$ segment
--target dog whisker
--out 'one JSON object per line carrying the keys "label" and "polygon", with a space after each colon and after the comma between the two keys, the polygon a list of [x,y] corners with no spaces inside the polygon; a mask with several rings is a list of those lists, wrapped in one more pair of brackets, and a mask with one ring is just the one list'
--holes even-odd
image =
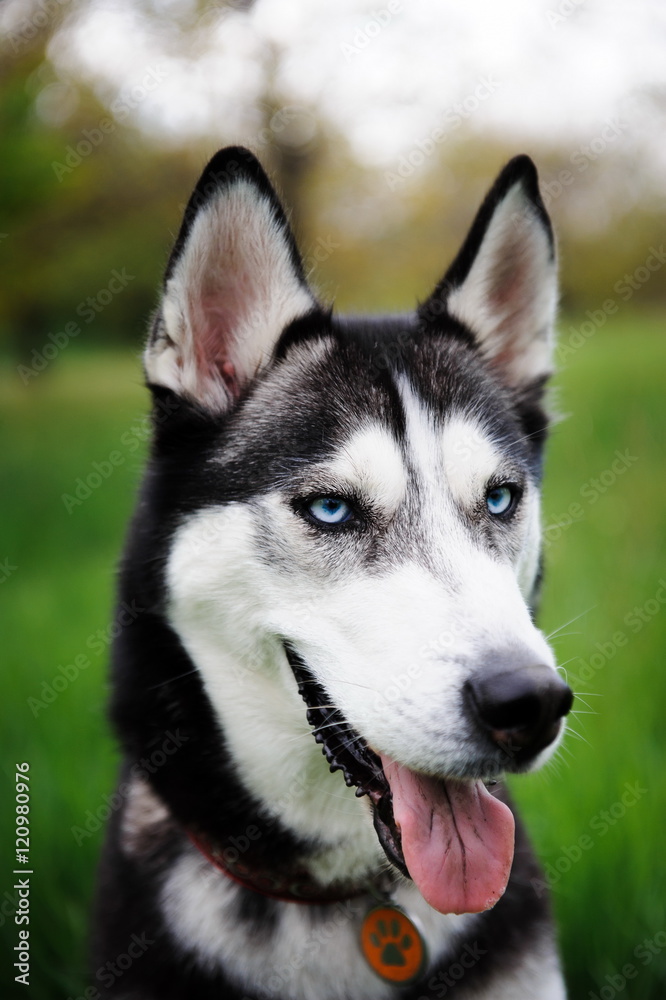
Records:
{"label": "dog whisker", "polygon": [[585,715],[596,715],[600,714],[589,706],[585,706],[585,708],[572,708],[569,714],[569,718],[574,717]]}
{"label": "dog whisker", "polygon": [[591,747],[592,745],[584,736],[571,728],[567,728],[567,735],[579,740],[584,743]]}
{"label": "dog whisker", "polygon": [[563,624],[554,630],[544,638],[548,641],[555,637],[558,637],[562,630],[588,614],[598,606],[596,605],[592,605],[587,609]]}
{"label": "dog whisker", "polygon": [[199,673],[196,667],[191,670],[187,671],[182,674],[171,677],[166,680],[154,685],[149,686],[146,690],[155,690],[166,685],[183,679]]}
{"label": "dog whisker", "polygon": [[[301,740],[312,736],[325,730],[336,726],[340,726],[340,722],[331,722],[318,727],[314,729],[309,729],[290,738],[290,742],[300,741]],[[353,732],[353,728],[349,725],[344,728],[341,728],[341,732]]]}
{"label": "dog whisker", "polygon": [[566,666],[573,661],[576,657],[571,657],[570,659],[565,661],[562,663],[557,665],[557,670],[562,673],[567,681],[568,683],[568,671],[566,670]]}

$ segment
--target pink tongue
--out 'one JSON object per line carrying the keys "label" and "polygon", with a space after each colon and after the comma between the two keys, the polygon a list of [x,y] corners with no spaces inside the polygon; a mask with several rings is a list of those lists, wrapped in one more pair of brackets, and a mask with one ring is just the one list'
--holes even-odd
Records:
{"label": "pink tongue", "polygon": [[403,855],[411,877],[428,903],[442,913],[473,913],[490,909],[504,893],[511,869],[514,849],[514,818],[508,807],[490,794],[482,782],[442,781],[418,774],[382,755],[383,768],[392,793],[394,818],[401,834]]}

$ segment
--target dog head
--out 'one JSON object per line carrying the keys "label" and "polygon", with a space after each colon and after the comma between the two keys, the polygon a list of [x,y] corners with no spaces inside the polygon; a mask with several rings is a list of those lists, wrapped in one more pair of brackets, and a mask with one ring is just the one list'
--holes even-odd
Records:
{"label": "dog head", "polygon": [[[484,781],[540,764],[556,746],[572,698],[529,611],[540,572],[539,478],[546,424],[541,396],[550,368],[557,291],[553,237],[530,159],[521,156],[507,164],[488,194],[457,257],[431,296],[413,315],[374,320],[333,317],[310,289],[285,213],[258,162],[246,150],[231,148],[214,156],[193,193],[168,266],[163,297],[145,354],[146,375],[157,400],[177,399],[177,416],[156,426],[152,473],[161,483],[163,531],[169,538],[164,572],[167,618],[196,667],[243,782],[268,810],[278,808],[277,775],[310,772],[333,799],[325,764],[307,732],[304,698],[329,764],[372,801],[378,839],[392,862],[413,878],[436,909],[464,912],[488,908],[502,893],[511,864],[514,822],[508,809],[485,789]],[[312,793],[293,809],[293,826],[313,837],[326,827],[332,841],[350,824],[334,818],[337,802],[323,800],[313,820]],[[458,862],[442,872],[441,857],[450,843]]]}

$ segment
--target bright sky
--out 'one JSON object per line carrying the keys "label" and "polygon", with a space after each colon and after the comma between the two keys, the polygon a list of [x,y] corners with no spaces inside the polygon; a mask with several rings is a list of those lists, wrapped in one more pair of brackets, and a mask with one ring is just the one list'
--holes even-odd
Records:
{"label": "bright sky", "polygon": [[623,137],[645,145],[666,165],[663,139],[666,108],[666,3],[658,0],[476,0],[464,4],[453,0],[302,0],[259,0],[249,13],[222,10],[212,1],[185,44],[175,25],[190,11],[188,0],[152,0],[161,18],[144,20],[130,0],[91,3],[75,31],[64,32],[51,51],[63,76],[73,64],[94,82],[106,102],[126,98],[143,126],[178,141],[219,132],[250,144],[259,123],[248,120],[247,112],[264,94],[266,57],[272,46],[278,53],[274,79],[284,104],[305,103],[330,119],[348,137],[358,158],[388,168],[440,125],[452,131],[458,114],[479,130],[505,130],[517,136],[552,136],[576,146],[600,136],[610,118],[620,125]]}

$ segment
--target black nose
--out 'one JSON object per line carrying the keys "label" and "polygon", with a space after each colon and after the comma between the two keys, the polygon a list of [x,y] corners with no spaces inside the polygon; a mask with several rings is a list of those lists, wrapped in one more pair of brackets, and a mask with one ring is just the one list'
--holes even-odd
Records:
{"label": "black nose", "polygon": [[573,692],[551,668],[542,665],[505,669],[494,673],[485,671],[465,684],[465,700],[468,711],[489,735],[492,741],[516,764],[524,763],[554,740],[559,732],[561,718],[569,712],[573,701]]}

